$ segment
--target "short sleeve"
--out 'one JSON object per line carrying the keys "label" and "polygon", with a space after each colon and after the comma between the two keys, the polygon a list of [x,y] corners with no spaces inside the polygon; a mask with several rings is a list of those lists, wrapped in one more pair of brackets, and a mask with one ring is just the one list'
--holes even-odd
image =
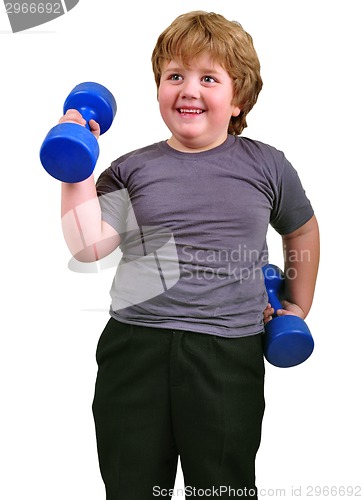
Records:
{"label": "short sleeve", "polygon": [[102,219],[113,227],[120,235],[126,232],[126,220],[130,201],[128,196],[128,192],[120,178],[116,162],[101,174],[96,183],[97,195],[98,195],[102,214]]}
{"label": "short sleeve", "polygon": [[275,193],[272,211],[271,212],[270,223],[275,230],[281,235],[290,233],[298,229],[303,225],[310,220],[314,213],[313,209],[300,180],[298,174],[287,159],[283,156],[283,162]]}

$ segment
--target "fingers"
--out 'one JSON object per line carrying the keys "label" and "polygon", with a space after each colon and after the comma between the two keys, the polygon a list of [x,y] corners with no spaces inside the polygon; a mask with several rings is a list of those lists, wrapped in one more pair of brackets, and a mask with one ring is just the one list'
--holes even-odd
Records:
{"label": "fingers", "polygon": [[270,303],[268,303],[263,313],[263,320],[264,324],[272,320],[272,317],[274,313],[274,309],[272,308]]}
{"label": "fingers", "polygon": [[283,316],[292,315],[297,316],[303,319],[304,319],[304,316],[299,307],[297,306],[296,308],[288,310],[286,309],[281,309],[276,312],[277,316]]}
{"label": "fingers", "polygon": [[[86,126],[87,122],[83,117],[79,111],[74,109],[69,109],[60,119],[58,123],[74,123],[78,124],[82,126]],[[89,123],[90,130],[98,140],[100,133],[100,129],[99,125],[96,121],[92,119]]]}
{"label": "fingers", "polygon": [[98,140],[98,138],[100,135],[100,127],[98,123],[94,120],[92,118],[89,122],[90,129],[93,134]]}
{"label": "fingers", "polygon": [[[276,310],[276,316],[294,315],[304,319],[305,317],[303,310],[296,304],[291,303],[284,299],[281,304],[283,308]],[[270,303],[268,303],[263,313],[263,320],[264,324],[265,324],[272,320],[275,313],[275,311],[272,307]]]}
{"label": "fingers", "polygon": [[82,116],[80,112],[74,109],[69,109],[65,114],[65,115],[60,118],[59,123],[75,123],[80,125],[85,126],[87,122],[86,121]]}
{"label": "fingers", "polygon": [[283,300],[282,303],[283,309],[278,310],[276,313],[279,316],[290,315],[294,315],[304,319],[305,317],[304,311],[296,304],[290,302],[286,300]]}

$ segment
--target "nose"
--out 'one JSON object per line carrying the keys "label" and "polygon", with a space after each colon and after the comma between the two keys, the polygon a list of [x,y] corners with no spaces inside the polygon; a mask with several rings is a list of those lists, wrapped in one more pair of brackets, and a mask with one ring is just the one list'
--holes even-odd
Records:
{"label": "nose", "polygon": [[197,99],[200,97],[200,93],[199,82],[194,79],[185,79],[180,90],[180,97],[186,99]]}

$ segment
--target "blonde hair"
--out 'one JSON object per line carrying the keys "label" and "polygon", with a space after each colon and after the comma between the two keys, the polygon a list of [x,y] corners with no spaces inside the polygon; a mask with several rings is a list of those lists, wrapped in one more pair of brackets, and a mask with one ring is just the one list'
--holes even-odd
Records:
{"label": "blonde hair", "polygon": [[233,105],[242,109],[238,117],[232,117],[229,124],[228,133],[235,135],[241,134],[242,130],[247,127],[246,116],[255,104],[262,87],[262,80],[260,74],[260,65],[258,57],[253,45],[252,37],[246,32],[238,22],[225,19],[222,15],[200,11],[193,11],[177,17],[169,27],[165,29],[158,39],[152,54],[152,65],[157,88],[159,88],[161,74],[164,64],[173,59],[177,59],[187,66],[194,58],[206,53],[227,72],[233,81],[234,91]]}

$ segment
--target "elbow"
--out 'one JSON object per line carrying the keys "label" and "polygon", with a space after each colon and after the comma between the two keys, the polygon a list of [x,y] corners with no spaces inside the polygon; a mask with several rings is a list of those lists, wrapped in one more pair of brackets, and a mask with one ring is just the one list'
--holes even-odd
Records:
{"label": "elbow", "polygon": [[98,261],[101,257],[99,256],[95,245],[92,245],[94,246],[84,248],[84,249],[76,253],[72,253],[74,259],[79,262],[82,263],[90,263]]}

